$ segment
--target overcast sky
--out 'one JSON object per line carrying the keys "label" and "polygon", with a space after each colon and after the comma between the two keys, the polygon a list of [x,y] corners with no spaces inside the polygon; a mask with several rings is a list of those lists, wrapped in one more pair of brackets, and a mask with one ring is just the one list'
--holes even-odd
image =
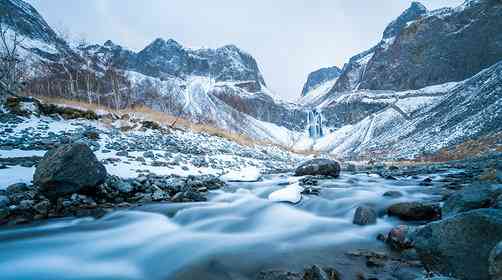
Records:
{"label": "overcast sky", "polygon": [[[253,55],[257,59],[268,86],[279,95],[291,101],[298,97],[308,74],[318,68],[336,65],[340,67],[353,55],[370,47],[379,41],[385,26],[410,5],[411,1],[405,0],[260,0],[247,1],[227,0],[78,0],[29,0],[55,29],[67,29],[74,38],[84,37],[91,42],[102,43],[108,39],[134,50],[140,50],[156,38],[173,39],[188,47],[218,47],[228,44],[234,44]],[[430,9],[461,4],[464,0],[426,0],[421,2]]]}

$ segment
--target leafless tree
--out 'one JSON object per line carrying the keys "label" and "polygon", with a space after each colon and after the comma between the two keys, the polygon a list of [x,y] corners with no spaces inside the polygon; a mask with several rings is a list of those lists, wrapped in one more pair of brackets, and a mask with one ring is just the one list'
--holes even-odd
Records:
{"label": "leafless tree", "polygon": [[9,29],[0,21],[0,86],[3,91],[10,95],[16,95],[22,89],[24,74],[26,73],[25,62],[19,53],[20,48],[24,38],[16,32],[12,30],[9,33]]}

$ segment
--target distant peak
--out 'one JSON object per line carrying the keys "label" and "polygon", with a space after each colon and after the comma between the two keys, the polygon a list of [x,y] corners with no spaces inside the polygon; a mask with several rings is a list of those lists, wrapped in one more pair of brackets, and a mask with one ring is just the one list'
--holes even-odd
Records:
{"label": "distant peak", "polygon": [[413,1],[415,2],[412,2],[409,8],[408,9],[408,10],[419,11],[423,11],[427,12],[427,8],[422,4],[419,2]]}
{"label": "distant peak", "polygon": [[428,13],[427,9],[424,5],[419,2],[412,2],[409,8],[408,8],[395,20],[390,23],[384,31],[383,38],[389,38],[397,35],[400,31],[408,22],[416,20],[422,16]]}
{"label": "distant peak", "polygon": [[108,47],[112,47],[116,46],[111,40],[107,40],[104,44],[104,46]]}

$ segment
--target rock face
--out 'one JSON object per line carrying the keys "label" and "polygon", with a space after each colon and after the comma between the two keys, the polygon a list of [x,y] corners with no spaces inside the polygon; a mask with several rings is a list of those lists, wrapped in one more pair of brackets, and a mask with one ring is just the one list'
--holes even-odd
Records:
{"label": "rock face", "polygon": [[486,280],[490,279],[489,272],[489,259],[490,253],[500,240],[502,233],[502,211],[491,209],[480,209],[456,215],[446,219],[428,224],[418,230],[415,239],[415,247],[422,262],[429,270],[456,277],[460,279],[477,280]]}
{"label": "rock face", "polygon": [[354,216],[353,223],[357,225],[365,225],[376,224],[377,220],[377,215],[376,211],[372,208],[368,206],[361,206],[357,208]]}
{"label": "rock face", "polygon": [[297,167],[295,171],[295,176],[316,175],[329,176],[334,177],[338,177],[340,173],[341,169],[340,165],[337,161],[325,159],[314,159],[306,162]]}
{"label": "rock face", "polygon": [[345,91],[354,89],[393,90],[416,89],[435,84],[439,84],[452,81],[461,81],[498,62],[502,56],[502,34],[497,31],[502,29],[502,3],[497,0],[469,0],[457,8],[446,8],[428,12],[422,5],[415,3],[387,27],[384,33],[382,41],[376,46],[351,60],[344,69],[342,75],[332,91]]}
{"label": "rock face", "polygon": [[57,197],[75,193],[84,189],[94,187],[104,182],[106,178],[106,168],[99,162],[94,154],[87,145],[76,143],[63,145],[47,152],[37,167],[34,176],[34,184],[38,185],[41,191],[51,197]]}
{"label": "rock face", "polygon": [[309,74],[306,82],[303,88],[302,92],[302,96],[305,96],[308,92],[322,84],[330,80],[332,80],[339,77],[341,73],[341,69],[335,66],[332,67],[322,68],[313,72]]}
{"label": "rock face", "polygon": [[403,202],[392,205],[387,209],[387,213],[391,216],[396,216],[403,220],[412,221],[435,220],[441,218],[441,210],[438,204],[431,203],[413,202]]}

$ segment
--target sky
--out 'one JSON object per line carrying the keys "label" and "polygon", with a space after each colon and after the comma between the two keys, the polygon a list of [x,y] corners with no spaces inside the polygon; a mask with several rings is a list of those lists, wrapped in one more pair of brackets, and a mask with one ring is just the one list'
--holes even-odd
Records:
{"label": "sky", "polygon": [[[269,88],[284,99],[293,101],[297,99],[309,73],[322,67],[337,66],[341,68],[350,57],[369,48],[378,42],[385,27],[411,4],[410,0],[260,0],[247,1],[227,0],[74,0],[28,0],[42,15],[53,28],[67,33],[75,40],[85,39],[92,43],[103,43],[109,39],[115,43],[137,51],[142,49],[156,38],[173,39],[185,46],[193,48],[206,47],[215,48],[232,43],[250,54],[257,60]],[[420,2],[430,9],[460,5],[464,0],[425,0]]]}

